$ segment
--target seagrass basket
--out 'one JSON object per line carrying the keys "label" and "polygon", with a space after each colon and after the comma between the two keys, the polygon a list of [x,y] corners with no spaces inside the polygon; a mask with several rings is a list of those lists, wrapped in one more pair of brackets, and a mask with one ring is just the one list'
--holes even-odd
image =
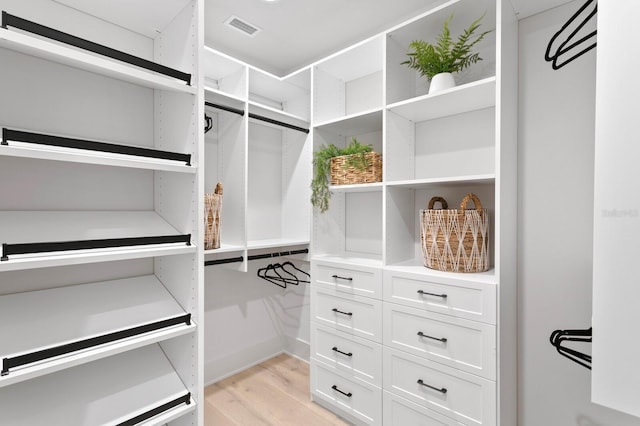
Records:
{"label": "seagrass basket", "polygon": [[380,182],[382,181],[382,157],[380,153],[374,152],[364,153],[365,158],[367,162],[367,166],[364,170],[360,170],[348,165],[348,160],[351,155],[339,156],[331,158],[330,171],[331,185],[341,185]]}
{"label": "seagrass basket", "polygon": [[221,213],[223,189],[222,184],[218,183],[212,193],[205,193],[205,215],[204,219],[205,231],[205,235],[204,240],[205,250],[215,249],[220,248],[220,231]]}
{"label": "seagrass basket", "polygon": [[[479,199],[475,194],[469,193],[461,201],[459,210],[449,209],[446,201],[441,197],[432,197],[428,204],[428,208],[420,211],[421,223],[421,244],[425,267],[438,270],[452,272],[482,272],[489,269],[489,250],[488,246],[489,230],[489,214],[483,207]],[[473,201],[475,209],[467,209],[468,201]],[[442,209],[434,209],[436,201],[441,203]]]}

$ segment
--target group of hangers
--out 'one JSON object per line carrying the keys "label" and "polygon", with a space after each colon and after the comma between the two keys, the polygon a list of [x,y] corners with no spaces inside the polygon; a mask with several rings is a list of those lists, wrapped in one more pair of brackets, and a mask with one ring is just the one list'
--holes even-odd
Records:
{"label": "group of hangers", "polygon": [[287,288],[287,285],[299,285],[299,283],[310,283],[310,281],[298,278],[296,271],[310,277],[308,273],[298,268],[290,261],[285,261],[287,262],[270,264],[257,270],[257,276],[278,286],[283,288]]}
{"label": "group of hangers", "polygon": [[[587,23],[596,16],[597,10],[597,0],[588,0],[561,28],[551,39],[547,47],[545,54],[545,60],[552,63],[552,68],[556,70],[566,65],[596,47],[596,41],[592,39],[597,35],[597,29],[581,37],[581,32]],[[592,10],[587,10],[591,4],[594,4]],[[561,35],[565,40],[560,39]]]}
{"label": "group of hangers", "polygon": [[591,355],[567,347],[562,345],[565,342],[592,342],[592,328],[584,330],[555,330],[550,337],[550,342],[560,354],[585,367],[591,370]]}

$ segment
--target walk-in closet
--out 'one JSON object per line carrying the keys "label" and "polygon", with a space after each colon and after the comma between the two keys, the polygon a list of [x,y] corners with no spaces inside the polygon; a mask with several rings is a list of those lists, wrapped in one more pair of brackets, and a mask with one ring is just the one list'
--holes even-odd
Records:
{"label": "walk-in closet", "polygon": [[632,77],[638,61],[631,43],[640,8],[632,1],[549,0],[0,0],[0,426],[170,425],[175,426],[333,425],[436,426],[640,426],[640,378],[634,360],[640,352],[633,328],[639,319],[634,270],[640,206],[633,195],[640,152],[633,135],[639,86]]}

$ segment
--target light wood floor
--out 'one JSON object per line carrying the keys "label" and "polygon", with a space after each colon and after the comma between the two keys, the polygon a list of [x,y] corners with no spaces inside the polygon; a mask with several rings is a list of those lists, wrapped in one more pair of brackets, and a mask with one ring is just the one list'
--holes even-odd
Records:
{"label": "light wood floor", "polygon": [[345,425],[349,424],[330,412],[310,401],[309,378],[309,365],[303,361],[285,354],[282,354],[205,388],[205,401],[204,414],[205,426],[218,426],[233,425],[244,426],[265,425],[282,426],[286,425],[299,426]]}

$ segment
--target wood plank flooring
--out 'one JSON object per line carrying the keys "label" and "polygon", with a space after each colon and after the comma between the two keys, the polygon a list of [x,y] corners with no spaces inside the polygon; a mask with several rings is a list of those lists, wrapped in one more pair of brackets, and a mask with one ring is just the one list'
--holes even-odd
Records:
{"label": "wood plank flooring", "polygon": [[310,400],[309,379],[309,365],[305,362],[285,354],[282,354],[205,388],[204,426],[261,426],[265,425],[282,426],[289,425],[302,426],[349,425],[345,421]]}

